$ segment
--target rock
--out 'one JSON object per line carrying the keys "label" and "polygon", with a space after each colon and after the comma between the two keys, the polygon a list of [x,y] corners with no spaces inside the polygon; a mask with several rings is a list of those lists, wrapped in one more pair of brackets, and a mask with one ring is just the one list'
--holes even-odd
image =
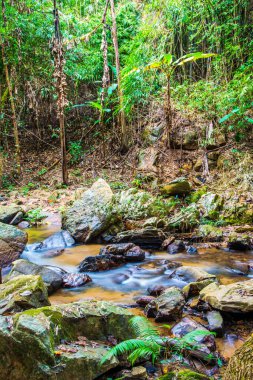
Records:
{"label": "rock", "polygon": [[101,359],[108,351],[108,337],[112,336],[119,341],[134,338],[134,334],[129,325],[129,321],[132,317],[131,313],[125,309],[117,307],[110,303],[101,301],[88,300],[84,302],[40,308],[19,313],[14,317],[0,317],[0,369],[1,377],[11,380],[29,379],[34,380],[52,380],[59,379],[92,380],[111,369],[119,365],[118,359],[112,358],[101,365]]}
{"label": "rock", "polygon": [[186,250],[187,254],[192,255],[197,255],[199,253],[197,248],[193,246],[187,246]]}
{"label": "rock", "polygon": [[188,283],[195,282],[200,282],[206,280],[210,280],[215,281],[217,280],[215,275],[211,274],[208,273],[200,268],[196,267],[186,266],[180,266],[174,273],[173,271],[173,276],[174,278],[178,278],[183,281]]}
{"label": "rock", "polygon": [[163,217],[166,213],[166,202],[159,199],[151,194],[150,192],[139,190],[135,188],[130,189],[121,191],[121,192],[115,195],[115,200],[113,208],[116,213],[124,220],[142,220],[147,219],[153,217]]}
{"label": "rock", "polygon": [[40,276],[28,275],[21,275],[9,280],[5,283],[0,285],[0,314],[7,314],[24,310],[32,308],[38,308],[44,306],[50,305],[48,299],[48,295],[46,287],[43,282]]}
{"label": "rock", "polygon": [[100,255],[116,255],[123,256],[126,262],[136,262],[143,261],[145,258],[145,251],[143,251],[140,247],[136,246],[132,243],[124,243],[120,244],[114,244],[108,245],[100,249]]}
{"label": "rock", "polygon": [[112,205],[113,197],[113,193],[109,185],[102,179],[98,179],[90,189],[84,192],[81,199],[74,202],[73,206],[67,210],[63,218],[63,228],[69,231],[69,232],[76,241],[86,243],[98,236],[116,222],[117,218],[113,212]]}
{"label": "rock", "polygon": [[229,197],[231,198],[225,200],[222,211],[221,215],[220,215],[222,220],[226,223],[230,225],[241,225],[248,224],[252,225],[253,221],[253,204],[252,202],[248,202],[245,200],[241,200],[238,196],[236,197]]}
{"label": "rock", "polygon": [[214,193],[208,192],[201,197],[197,203],[197,207],[198,206],[201,213],[204,218],[208,218],[212,220],[216,220],[219,215],[219,213],[222,208],[224,202],[223,198],[219,196],[220,195]]}
{"label": "rock", "polygon": [[155,165],[158,157],[158,153],[156,149],[152,146],[147,148],[140,151],[139,156],[139,163],[137,169],[138,172],[142,174],[146,177],[151,178],[155,177],[157,173],[157,168]]}
{"label": "rock", "polygon": [[19,223],[18,222],[18,227],[22,229],[26,229],[29,228],[30,225],[28,221],[23,221]]}
{"label": "rock", "polygon": [[68,231],[61,231],[57,232],[40,243],[36,243],[30,247],[33,249],[36,250],[51,250],[60,249],[68,247],[70,247],[75,244],[75,241],[71,236]]}
{"label": "rock", "polygon": [[182,253],[186,251],[186,248],[184,242],[180,240],[177,240],[175,241],[171,244],[168,246],[167,250],[169,254],[175,254]]}
{"label": "rock", "polygon": [[100,249],[100,255],[112,254],[119,255],[123,255],[129,250],[136,246],[132,243],[122,243],[118,244],[110,244]]}
{"label": "rock", "polygon": [[203,158],[198,158],[194,165],[194,169],[196,172],[200,172],[203,171]]}
{"label": "rock", "polygon": [[249,273],[251,269],[251,266],[246,262],[234,261],[232,261],[230,265],[230,269],[231,267],[236,273],[244,275],[250,274]]}
{"label": "rock", "polygon": [[161,285],[153,285],[153,286],[148,288],[147,290],[150,296],[154,296],[155,297],[160,296],[165,290],[167,288]]}
{"label": "rock", "polygon": [[12,264],[12,269],[6,280],[13,279],[18,276],[25,275],[36,275],[40,276],[47,287],[49,295],[51,294],[62,286],[63,282],[62,275],[57,272],[57,270],[54,270],[53,267],[49,268],[50,267],[35,264],[26,260],[21,259],[16,261]]}
{"label": "rock", "polygon": [[92,280],[89,276],[85,274],[75,273],[68,273],[64,275],[62,279],[64,288],[68,288],[79,287],[84,285],[92,281]]}
{"label": "rock", "polygon": [[51,250],[47,251],[40,255],[44,258],[51,258],[61,256],[64,252],[66,250],[62,249],[57,249],[59,250]]}
{"label": "rock", "polygon": [[1,268],[10,264],[10,263],[18,258],[24,249],[28,239],[27,233],[13,226],[2,223],[0,223],[0,266]]}
{"label": "rock", "polygon": [[229,236],[229,240],[227,246],[230,250],[242,251],[246,251],[250,250],[253,246],[253,245],[252,241],[250,237],[246,235],[236,234],[237,233],[233,233]]}
{"label": "rock", "polygon": [[160,122],[154,125],[148,125],[145,129],[143,134],[143,138],[149,143],[153,143],[152,144],[157,141],[158,141],[162,134],[165,126],[163,122]]}
{"label": "rock", "polygon": [[145,308],[144,312],[147,317],[155,317],[155,322],[164,322],[169,321],[176,320],[182,316],[182,310],[184,306],[185,302],[184,296],[179,288],[175,287],[170,287],[163,292],[159,297],[149,303]]}
{"label": "rock", "polygon": [[211,225],[205,224],[207,225],[203,225],[199,226],[197,233],[196,231],[195,239],[199,241],[219,242],[223,240],[223,233],[222,229],[219,228]]}
{"label": "rock", "polygon": [[196,204],[195,205],[194,203],[189,206],[183,209],[182,209],[173,216],[169,218],[167,226],[168,230],[170,230],[182,232],[187,232],[193,230],[197,225],[198,227],[199,223],[200,214]]}
{"label": "rock", "polygon": [[137,245],[143,248],[158,249],[160,248],[163,242],[166,238],[166,236],[162,230],[156,228],[148,227],[144,229],[133,230],[129,231],[124,231],[116,235],[112,240],[115,243],[119,243],[132,242]]}
{"label": "rock", "polygon": [[21,206],[11,205],[9,206],[0,206],[0,221],[1,223],[10,224],[17,224],[22,221],[23,216],[23,212]]}
{"label": "rock", "polygon": [[199,131],[195,128],[197,127],[190,124],[189,125],[189,121],[184,120],[186,121],[183,121],[182,128],[174,128],[171,134],[171,142],[173,147],[175,148],[187,150],[197,150],[199,145],[198,143],[199,137]]}
{"label": "rock", "polygon": [[245,313],[253,311],[253,280],[249,280],[247,281],[239,282],[226,285],[218,285],[217,283],[213,283],[202,289],[200,293],[200,297],[203,301],[207,302],[215,309],[226,312]]}
{"label": "rock", "polygon": [[132,248],[125,253],[124,257],[127,263],[128,262],[135,262],[144,261],[145,259],[145,251],[143,251],[140,247],[136,246]]}
{"label": "rock", "polygon": [[142,296],[136,299],[136,303],[141,307],[145,307],[147,305],[156,298],[152,297],[154,296]]}
{"label": "rock", "polygon": [[204,332],[206,332],[206,334],[197,335],[194,337],[194,341],[193,345],[205,344],[204,345],[211,351],[215,351],[216,347],[214,335],[211,335],[210,333],[205,327],[198,323],[194,320],[187,317],[185,317],[171,329],[172,334],[177,337],[181,337],[180,338],[193,331],[200,330]]}
{"label": "rock", "polygon": [[171,236],[165,240],[164,241],[162,245],[163,250],[164,249],[167,249],[168,246],[174,242],[176,238],[173,236]]}
{"label": "rock", "polygon": [[219,311],[208,311],[206,315],[206,317],[208,321],[208,329],[213,332],[215,332],[218,337],[221,337],[223,334],[223,320],[222,316]]}
{"label": "rock", "polygon": [[179,177],[181,178],[176,178],[176,179],[172,181],[167,184],[164,184],[161,188],[162,195],[163,194],[167,196],[182,195],[186,195],[190,193],[191,191],[191,187],[187,179],[183,177]]}
{"label": "rock", "polygon": [[186,285],[182,290],[184,295],[186,299],[189,299],[191,297],[199,295],[200,291],[214,281],[215,280],[211,278],[202,281],[196,282],[192,282]]}
{"label": "rock", "polygon": [[253,335],[251,335],[249,339],[238,349],[236,350],[234,354],[231,358],[228,365],[223,378],[225,380],[248,380],[253,379]]}
{"label": "rock", "polygon": [[134,379],[138,380],[147,379],[147,372],[146,368],[145,368],[141,366],[137,366],[139,367],[135,367],[131,370],[124,370],[120,372],[120,378],[124,379],[125,380],[134,380]]}
{"label": "rock", "polygon": [[124,257],[123,256],[115,255],[111,255],[107,254],[109,255],[103,255],[86,257],[79,265],[79,268],[78,266],[80,272],[93,272],[110,270],[111,269],[116,268],[122,265],[126,262]]}

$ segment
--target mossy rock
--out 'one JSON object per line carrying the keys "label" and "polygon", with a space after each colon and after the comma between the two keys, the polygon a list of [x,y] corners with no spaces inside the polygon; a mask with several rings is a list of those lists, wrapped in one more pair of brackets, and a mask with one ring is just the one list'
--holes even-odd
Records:
{"label": "mossy rock", "polygon": [[183,177],[181,177],[161,186],[161,193],[166,196],[182,195],[186,195],[190,193],[191,191],[191,186],[187,179]]}
{"label": "mossy rock", "polygon": [[107,341],[108,336],[112,335],[119,341],[135,337],[129,325],[129,321],[133,315],[128,311],[107,302],[90,300],[81,303],[77,303],[47,307],[25,311],[14,316],[4,317],[0,316],[0,367],[1,377],[11,380],[29,379],[34,380],[56,380],[67,380],[71,379],[78,380],[93,380],[110,369],[118,366],[118,360],[114,358],[110,359],[101,366],[101,359],[108,352]]}
{"label": "mossy rock", "polygon": [[[22,220],[23,212],[22,208],[20,206],[14,205],[11,205],[7,206],[0,206],[0,222],[2,223],[9,224],[13,224],[13,221],[16,225],[17,224]],[[20,216],[20,218],[16,218],[17,214],[21,215]],[[16,219],[16,223],[15,221]]]}
{"label": "mossy rock", "polygon": [[222,229],[208,224],[204,225],[199,226],[197,233],[197,236],[199,236],[200,240],[207,240],[211,242],[219,242],[223,240],[223,233]]}
{"label": "mossy rock", "polygon": [[7,314],[24,310],[32,308],[38,308],[44,306],[50,305],[48,297],[47,289],[41,277],[39,276],[28,275],[26,276],[21,275],[10,280],[5,283],[0,285],[0,314]]}

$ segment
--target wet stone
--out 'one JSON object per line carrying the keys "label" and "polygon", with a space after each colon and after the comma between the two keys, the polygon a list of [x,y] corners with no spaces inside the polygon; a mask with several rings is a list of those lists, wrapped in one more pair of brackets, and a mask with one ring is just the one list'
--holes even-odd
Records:
{"label": "wet stone", "polygon": [[139,297],[136,301],[137,304],[141,307],[146,307],[149,303],[155,299],[155,297],[151,296],[141,296],[143,297]]}
{"label": "wet stone", "polygon": [[67,288],[77,287],[82,286],[92,281],[92,280],[88,275],[79,273],[72,273],[68,274],[65,274],[62,279],[63,281],[63,286]]}
{"label": "wet stone", "polygon": [[167,288],[161,285],[155,285],[153,286],[148,288],[147,290],[150,296],[152,296],[156,297],[162,294],[162,292]]}
{"label": "wet stone", "polygon": [[218,311],[208,311],[206,315],[208,322],[208,327],[210,331],[215,332],[220,338],[223,334],[223,319],[221,313]]}
{"label": "wet stone", "polygon": [[176,240],[176,241],[168,246],[167,250],[169,254],[173,254],[184,253],[186,249],[184,242],[179,240]]}

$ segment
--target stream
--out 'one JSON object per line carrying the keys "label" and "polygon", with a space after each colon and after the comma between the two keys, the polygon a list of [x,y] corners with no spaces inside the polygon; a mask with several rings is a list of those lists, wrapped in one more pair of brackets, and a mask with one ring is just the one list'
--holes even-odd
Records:
{"label": "stream", "polygon": [[[52,304],[68,303],[83,300],[89,298],[110,301],[122,306],[132,307],[133,312],[142,315],[142,311],[136,308],[135,300],[138,296],[146,294],[147,288],[153,285],[160,284],[158,285],[183,287],[187,284],[180,280],[168,278],[173,269],[166,269],[162,261],[166,259],[171,259],[184,265],[198,267],[212,274],[215,274],[222,284],[227,284],[233,282],[246,280],[253,276],[253,271],[244,276],[237,268],[236,264],[247,263],[253,267],[253,252],[249,253],[241,252],[231,252],[213,248],[207,248],[203,249],[199,249],[199,255],[192,255],[182,254],[170,255],[166,252],[153,252],[140,264],[133,263],[127,264],[119,268],[104,272],[93,272],[87,273],[92,277],[92,282],[82,287],[67,289],[61,289],[49,297]],[[97,255],[102,246],[97,244],[83,245],[76,245],[65,249],[61,255],[54,257],[45,257],[45,252],[36,251],[32,250],[30,244],[36,243],[45,239],[61,229],[61,224],[60,217],[55,214],[46,219],[46,224],[27,229],[29,239],[27,249],[23,252],[22,257],[23,258],[40,265],[47,265],[56,266],[71,272],[77,272],[79,263],[86,257]],[[218,349],[222,356],[226,358],[231,357],[235,350],[241,346],[244,340],[239,334],[231,334],[229,331],[225,333],[223,338],[216,339]]]}

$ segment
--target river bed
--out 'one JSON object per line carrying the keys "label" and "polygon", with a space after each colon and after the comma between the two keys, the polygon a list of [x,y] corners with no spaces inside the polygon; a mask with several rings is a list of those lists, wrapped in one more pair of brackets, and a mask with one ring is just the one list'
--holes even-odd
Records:
{"label": "river bed", "polygon": [[[119,268],[104,272],[92,272],[88,274],[92,277],[92,282],[82,287],[71,289],[61,289],[49,297],[52,304],[68,303],[83,300],[89,298],[94,298],[113,302],[119,305],[131,307],[134,313],[138,314],[142,314],[141,310],[134,307],[135,301],[137,297],[146,293],[148,287],[157,284],[167,286],[174,285],[182,288],[186,283],[176,279],[169,278],[172,269],[166,269],[162,264],[163,260],[168,259],[190,266],[199,267],[208,272],[216,275],[221,283],[225,284],[233,282],[246,280],[253,275],[251,272],[247,275],[243,275],[239,270],[235,269],[237,263],[248,263],[253,266],[253,253],[237,252],[230,252],[219,249],[211,248],[199,249],[199,255],[192,255],[182,254],[170,255],[166,252],[150,252],[143,263],[137,264],[135,263],[127,264]],[[28,245],[41,241],[60,230],[61,226],[59,215],[49,216],[46,224],[27,229],[29,238],[27,250],[23,253],[22,257],[40,265],[49,265],[56,266],[71,272],[78,272],[78,265],[85,257],[97,255],[102,246],[97,244],[81,245],[77,245],[65,249],[61,255],[54,257],[46,257],[37,251],[30,250]],[[239,335],[229,333],[229,330],[223,338],[217,339],[217,345],[220,352],[225,358],[231,357],[234,352],[243,342],[246,338]]]}

